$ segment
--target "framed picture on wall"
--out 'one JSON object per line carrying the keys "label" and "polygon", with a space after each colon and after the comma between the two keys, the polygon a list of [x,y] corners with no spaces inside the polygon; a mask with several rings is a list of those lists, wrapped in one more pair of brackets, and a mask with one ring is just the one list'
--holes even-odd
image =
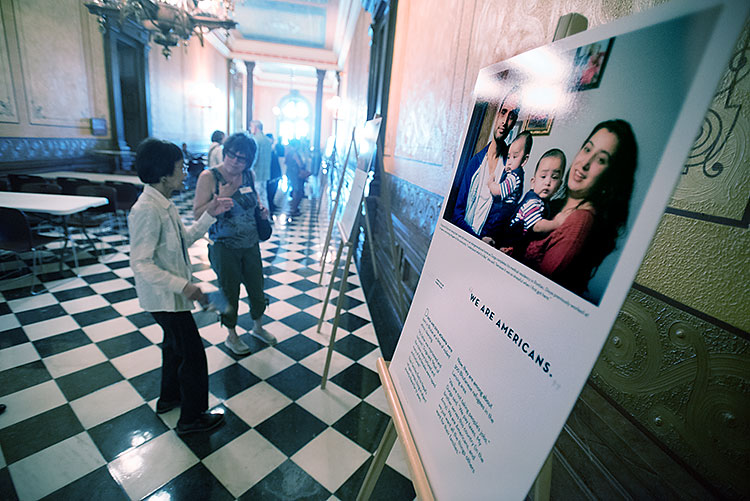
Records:
{"label": "framed picture on wall", "polygon": [[577,90],[586,90],[599,87],[614,41],[614,36],[608,40],[593,43],[577,48],[574,58],[575,70],[575,77],[573,87]]}
{"label": "framed picture on wall", "polygon": [[524,122],[523,130],[530,132],[533,135],[549,135],[552,127],[553,117],[551,114],[530,114]]}

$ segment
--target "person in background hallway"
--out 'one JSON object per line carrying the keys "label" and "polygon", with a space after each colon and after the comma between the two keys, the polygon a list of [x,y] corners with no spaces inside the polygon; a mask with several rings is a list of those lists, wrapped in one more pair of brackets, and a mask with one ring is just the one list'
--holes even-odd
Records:
{"label": "person in background hallway", "polygon": [[244,284],[250,304],[250,311],[254,324],[252,334],[270,345],[276,344],[276,338],[262,327],[262,317],[266,307],[263,272],[255,215],[256,207],[260,207],[261,217],[268,219],[268,211],[262,204],[254,188],[255,184],[251,167],[256,155],[256,142],[245,133],[237,133],[230,136],[224,143],[224,162],[217,167],[206,170],[199,176],[194,201],[194,218],[200,218],[214,197],[231,197],[234,202],[232,209],[218,217],[216,222],[209,229],[210,244],[208,248],[209,259],[231,310],[221,315],[221,323],[228,328],[228,336],[225,342],[226,347],[238,356],[250,354],[250,348],[238,337],[236,330],[239,300],[240,284]]}
{"label": "person in background hallway", "polygon": [[259,199],[262,205],[267,202],[267,183],[270,178],[272,143],[263,133],[263,124],[257,120],[250,121],[250,132],[257,145],[257,152],[256,161],[253,167],[255,176],[255,187],[258,193]]}
{"label": "person in background hallway", "polygon": [[190,245],[203,235],[218,215],[230,209],[233,204],[232,199],[211,197],[201,218],[188,228],[183,225],[177,209],[170,199],[173,192],[182,188],[184,177],[182,150],[172,143],[148,137],[137,147],[135,165],[139,178],[146,186],[129,213],[128,224],[131,239],[130,264],[133,271],[137,295],[142,309],[149,311],[163,330],[161,391],[156,406],[156,413],[163,413],[181,405],[181,411],[176,430],[179,435],[210,430],[223,422],[223,414],[208,413],[208,387],[207,360],[201,338],[191,312],[195,300],[205,304],[206,298],[198,286],[192,283],[192,270],[187,250]]}
{"label": "person in background hallway", "polygon": [[[273,146],[271,152],[270,178],[267,184],[268,205],[270,214],[275,214],[277,208],[275,205],[274,200],[278,187],[278,183],[282,175],[277,149]],[[265,135],[271,142],[273,145],[274,139],[272,134],[269,133]]]}
{"label": "person in background hallway", "polygon": [[222,143],[224,142],[225,136],[224,132],[217,130],[212,133],[211,138],[211,145],[209,149],[208,156],[208,168],[214,167],[221,163],[223,158],[222,151]]}
{"label": "person in background hallway", "polygon": [[304,188],[305,182],[310,173],[306,166],[307,165],[300,151],[300,141],[295,139],[290,141],[286,148],[285,162],[286,164],[286,175],[291,185],[292,191],[292,200],[290,205],[289,216],[294,217],[300,215],[299,205],[304,195]]}

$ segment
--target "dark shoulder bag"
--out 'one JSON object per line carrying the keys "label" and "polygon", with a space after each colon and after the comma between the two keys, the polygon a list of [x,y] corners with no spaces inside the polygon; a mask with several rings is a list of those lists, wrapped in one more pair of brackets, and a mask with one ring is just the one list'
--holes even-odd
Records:
{"label": "dark shoulder bag", "polygon": [[254,186],[254,179],[253,181],[253,192],[258,200],[258,204],[256,204],[254,213],[256,224],[258,234],[261,241],[266,241],[271,237],[272,233],[272,227],[270,219],[264,219],[261,214],[261,211],[259,201],[260,199],[256,190]]}

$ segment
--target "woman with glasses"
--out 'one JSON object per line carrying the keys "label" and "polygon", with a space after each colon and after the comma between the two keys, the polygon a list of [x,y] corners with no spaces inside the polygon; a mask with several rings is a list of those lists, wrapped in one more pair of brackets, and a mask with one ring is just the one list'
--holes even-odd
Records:
{"label": "woman with glasses", "polygon": [[197,183],[194,201],[194,215],[196,219],[201,217],[213,197],[230,197],[234,202],[233,208],[218,217],[216,222],[209,229],[209,259],[229,304],[229,310],[221,315],[222,324],[228,328],[228,336],[224,345],[237,356],[248,355],[251,349],[238,336],[236,330],[239,300],[240,284],[244,284],[250,303],[250,311],[254,324],[251,334],[272,346],[276,341],[275,337],[262,328],[262,317],[266,307],[263,285],[263,273],[255,215],[256,207],[260,206],[261,218],[268,219],[268,211],[260,202],[254,185],[255,181],[251,167],[256,156],[257,148],[255,141],[244,133],[235,133],[225,141],[223,150],[224,158],[220,165],[202,172]]}

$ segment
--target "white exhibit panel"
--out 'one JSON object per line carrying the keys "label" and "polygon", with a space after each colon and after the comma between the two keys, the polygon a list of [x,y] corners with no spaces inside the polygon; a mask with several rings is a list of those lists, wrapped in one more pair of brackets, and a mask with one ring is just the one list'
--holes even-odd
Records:
{"label": "white exhibit panel", "polygon": [[353,177],[350,183],[340,221],[342,234],[342,241],[349,241],[360,210],[372,162],[375,157],[377,140],[382,119],[377,117],[366,122],[363,128],[356,131],[355,136],[358,154],[356,166]]}
{"label": "white exhibit panel", "polygon": [[[526,495],[555,442],[605,342],[675,186],[748,11],[747,1],[708,1],[675,2],[541,47],[481,70],[474,92],[474,105],[463,138],[463,152],[454,168],[452,189],[446,196],[416,292],[389,370],[432,489],[437,499],[522,499]],[[563,213],[572,220],[586,210],[587,232],[573,233],[565,223],[550,232],[510,239],[507,246],[499,244],[508,232],[482,233],[492,218],[480,209],[482,183],[491,183],[480,175],[493,151],[502,151],[499,141],[510,144],[508,159],[497,157],[497,174],[511,163],[513,139],[528,130],[534,142],[522,169],[522,193],[540,188],[535,169],[544,153],[557,148],[566,158],[556,194],[546,200],[545,221]],[[503,132],[498,117],[512,94],[518,95],[517,119]],[[627,168],[623,165],[635,166],[630,182],[618,180],[615,192],[602,192],[606,177]],[[635,141],[613,130],[625,123]],[[484,224],[465,225],[469,211]],[[551,256],[559,256],[554,267],[543,265]],[[582,198],[572,210],[566,202]],[[616,208],[612,199],[625,200]],[[609,124],[593,134],[601,122]]]}
{"label": "white exhibit panel", "polygon": [[351,237],[357,217],[360,211],[365,188],[368,178],[368,172],[358,168],[355,171],[348,199],[341,217],[339,229],[341,233],[342,241],[349,241]]}

